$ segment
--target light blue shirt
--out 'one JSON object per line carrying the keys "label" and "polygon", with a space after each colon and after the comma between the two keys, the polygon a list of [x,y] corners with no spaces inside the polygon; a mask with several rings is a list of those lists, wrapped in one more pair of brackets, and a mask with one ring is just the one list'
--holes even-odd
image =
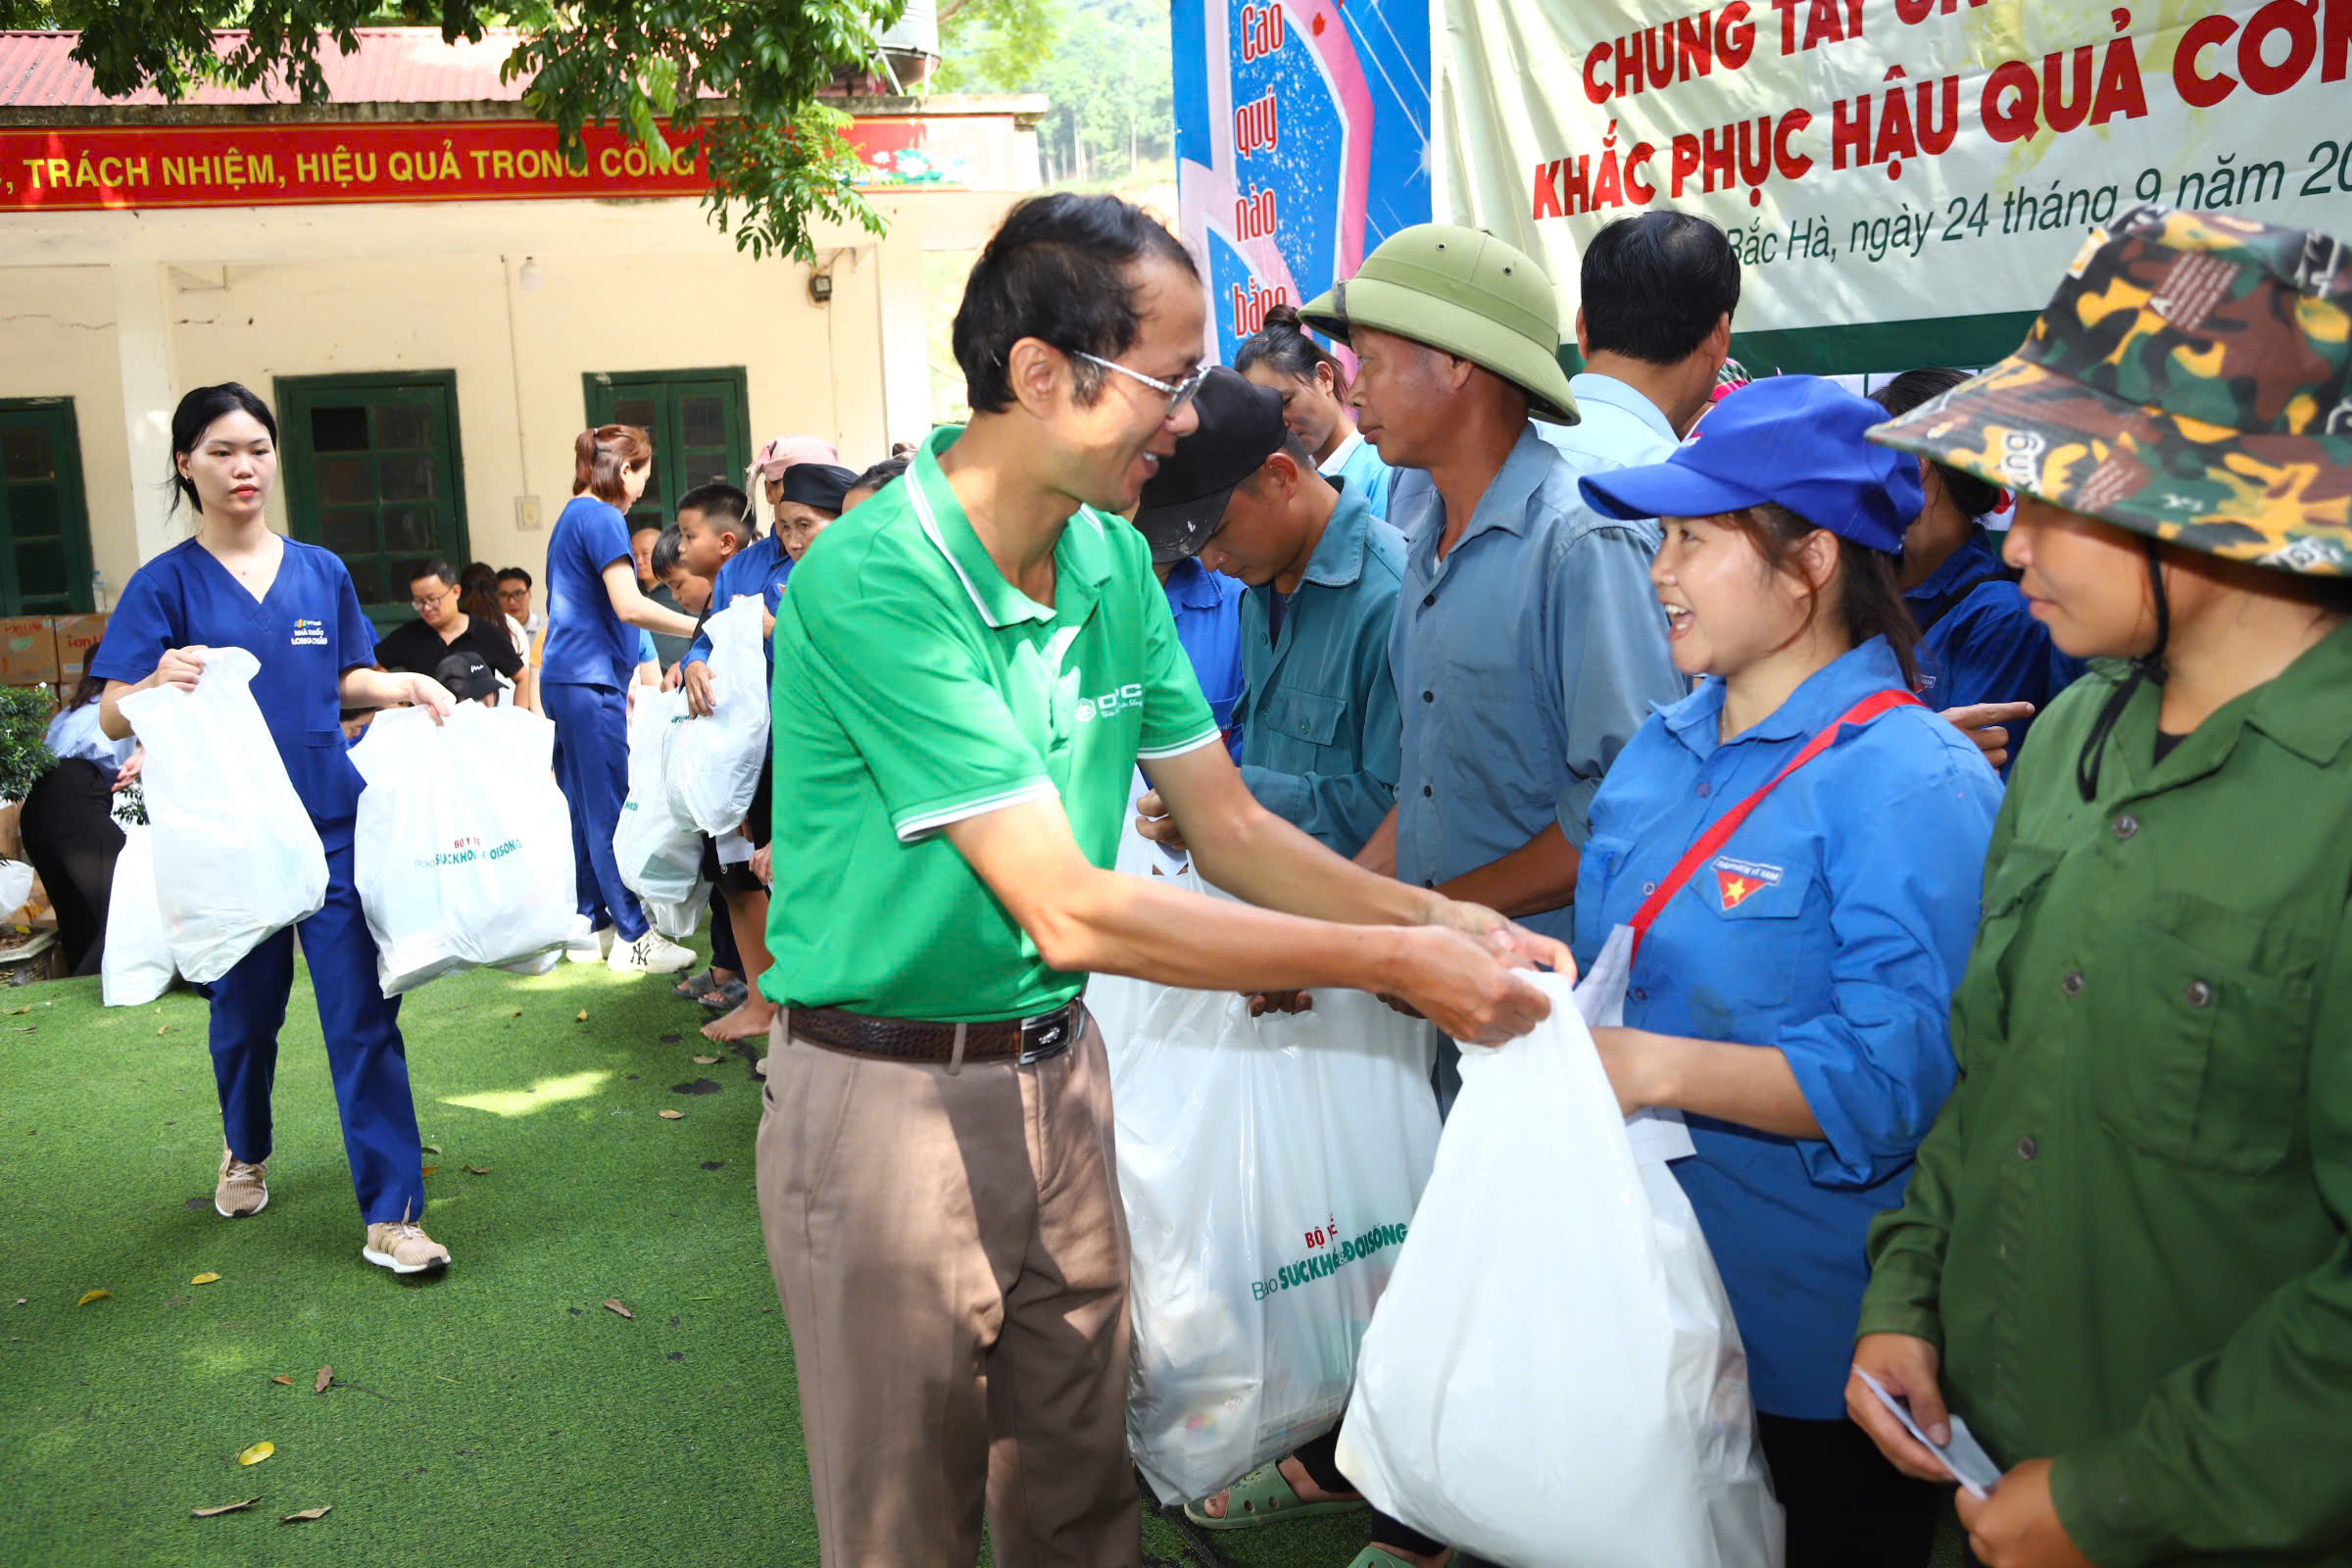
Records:
{"label": "light blue shirt", "polygon": [[1281,620],[1279,641],[1269,635],[1272,584],[1250,587],[1242,600],[1241,630],[1247,691],[1236,715],[1243,734],[1243,778],[1259,803],[1343,856],[1354,857],[1394,805],[1399,759],[1399,715],[1388,649],[1402,573],[1403,541],[1348,480],[1341,485],[1339,500]]}
{"label": "light blue shirt", "polygon": [[[1638,949],[1624,1010],[1628,1027],[1781,1050],[1824,1137],[1799,1142],[1694,1115],[1687,1117],[1696,1153],[1673,1165],[1705,1233],[1739,1322],[1758,1410],[1798,1419],[1838,1419],[1868,1268],[1863,1244],[1873,1217],[1900,1203],[1914,1155],[1956,1080],[1947,1016],[1975,936],[1983,864],[2003,791],[1978,748],[1931,709],[1902,706],[1855,728],[1778,786],[1664,906]],[[1618,759],[1593,804],[1575,904],[1575,954],[1588,964],[1715,820],[1768,783],[1812,737],[1860,701],[1905,683],[1883,637],[1850,652],[1808,678],[1772,715],[1728,742],[1717,738],[1726,686],[1716,677],[1649,720]]]}
{"label": "light blue shirt", "polygon": [[[1586,506],[1577,487],[1583,474],[1664,460],[1677,441],[1654,405],[1612,378],[1582,374],[1572,384],[1586,422],[1544,435],[1530,422],[1449,554],[1441,561],[1436,548],[1446,522],[1442,496],[1424,487],[1416,514],[1391,516],[1407,537],[1407,557],[1390,654],[1403,720],[1397,805],[1397,873],[1405,882],[1434,887],[1518,851],[1549,825],[1582,846],[1590,805],[1608,767],[1656,704],[1676,701],[1689,690],[1669,655],[1664,616],[1646,575],[1660,538],[1656,523],[1606,519]],[[1573,911],[1565,908],[1526,916],[1522,923],[1563,941],[1574,929]]]}
{"label": "light blue shirt", "polygon": [[106,737],[100,726],[102,702],[96,700],[53,716],[44,738],[50,750],[61,761],[77,759],[93,762],[111,781],[135,751],[138,743],[135,735],[117,742]]}
{"label": "light blue shirt", "polygon": [[1391,491],[1396,472],[1380,456],[1377,450],[1356,431],[1352,432],[1318,468],[1327,477],[1343,481],[1368,504],[1374,515],[1384,517],[1388,515]]}

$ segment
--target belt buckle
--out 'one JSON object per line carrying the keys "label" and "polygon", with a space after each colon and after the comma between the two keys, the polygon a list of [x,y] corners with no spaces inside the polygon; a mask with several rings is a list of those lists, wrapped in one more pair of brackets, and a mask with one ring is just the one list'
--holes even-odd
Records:
{"label": "belt buckle", "polygon": [[1065,1006],[1057,1015],[1046,1015],[1052,1022],[1039,1030],[1039,1041],[1033,1045],[1029,1043],[1029,1030],[1032,1023],[1045,1023],[1044,1019],[1023,1020],[1021,1027],[1023,1046],[1016,1058],[1016,1066],[1026,1066],[1059,1055],[1068,1050],[1073,1030],[1071,1009]]}

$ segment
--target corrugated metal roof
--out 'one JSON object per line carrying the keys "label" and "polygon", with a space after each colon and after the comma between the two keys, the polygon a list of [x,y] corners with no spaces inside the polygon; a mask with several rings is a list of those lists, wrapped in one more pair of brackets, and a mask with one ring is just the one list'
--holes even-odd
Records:
{"label": "corrugated metal roof", "polygon": [[[482,41],[445,43],[437,28],[359,28],[359,49],[347,55],[325,47],[319,61],[333,102],[351,104],[399,104],[519,100],[527,81],[500,82],[499,70],[520,35],[513,29],[486,29]],[[149,89],[114,100],[97,93],[89,70],[70,57],[79,35],[71,31],[0,32],[0,107],[82,107],[164,104],[163,96]],[[202,85],[180,101],[186,104],[225,106],[299,102],[299,94],[279,80],[268,90]],[[217,48],[226,51],[244,38],[242,32],[217,32]]]}

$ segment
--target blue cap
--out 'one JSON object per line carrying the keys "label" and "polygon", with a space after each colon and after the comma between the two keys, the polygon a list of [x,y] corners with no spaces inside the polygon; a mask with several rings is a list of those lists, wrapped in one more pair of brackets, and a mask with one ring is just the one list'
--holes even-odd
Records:
{"label": "blue cap", "polygon": [[1605,515],[1625,519],[1709,516],[1775,502],[1815,525],[1872,549],[1898,554],[1907,527],[1924,510],[1924,492],[1916,458],[1865,441],[1865,432],[1886,419],[1881,407],[1826,378],[1788,374],[1755,381],[1728,395],[1705,415],[1690,440],[1664,463],[1598,473],[1580,480],[1586,502]]}

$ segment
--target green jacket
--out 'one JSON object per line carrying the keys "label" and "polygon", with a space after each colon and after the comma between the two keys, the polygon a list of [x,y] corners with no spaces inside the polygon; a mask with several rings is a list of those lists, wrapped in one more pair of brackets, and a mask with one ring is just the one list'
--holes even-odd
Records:
{"label": "green jacket", "polygon": [[2096,803],[2080,799],[2076,760],[2119,674],[2103,665],[2053,703],[2018,765],[1988,852],[1983,922],[1953,1011],[1952,1041],[1962,1079],[1920,1150],[1904,1204],[1876,1222],[1860,1331],[1913,1334],[1941,1346],[1946,1396],[2001,1464],[2052,1456],[2055,1506],[2078,1546],[2102,1568],[2149,1564],[2352,1565],[2352,625],[2339,628],[2282,675],[2224,708],[2155,763],[2157,689],[2138,691],[2107,742]]}

